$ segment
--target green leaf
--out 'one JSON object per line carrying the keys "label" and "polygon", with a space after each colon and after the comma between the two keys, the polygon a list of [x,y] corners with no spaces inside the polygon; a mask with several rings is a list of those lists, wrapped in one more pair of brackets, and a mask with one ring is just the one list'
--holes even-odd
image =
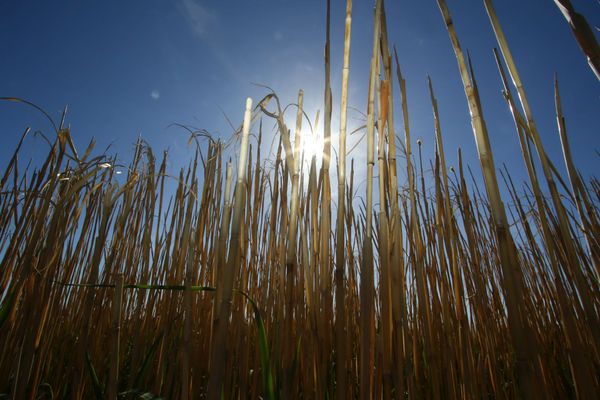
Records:
{"label": "green leaf", "polygon": [[298,339],[296,349],[293,360],[292,365],[292,375],[293,377],[296,373],[298,369],[300,357],[302,336],[301,335]]}
{"label": "green leaf", "polygon": [[117,397],[120,398],[125,398],[129,396],[134,396],[133,398],[137,399],[148,400],[162,400],[162,398],[153,394],[153,393],[140,389],[130,389],[123,392],[119,393],[118,393]]}
{"label": "green leaf", "polygon": [[245,297],[250,303],[253,309],[258,330],[259,348],[263,382],[264,398],[267,400],[273,400],[276,398],[272,374],[270,364],[268,343],[264,324],[258,306],[246,293],[239,291],[239,293]]}
{"label": "green leaf", "polygon": [[[39,385],[38,389],[38,393],[42,393],[46,396],[42,397],[42,398],[46,399],[47,398],[51,400],[55,398],[54,393],[52,387],[49,383],[44,382]],[[39,396],[38,399],[40,398]]]}
{"label": "green leaf", "polygon": [[96,373],[96,371],[93,365],[90,357],[89,352],[86,351],[86,363],[88,371],[92,380],[94,393],[97,400],[103,400],[103,394],[104,390],[103,386],[100,382]]}
{"label": "green leaf", "polygon": [[143,360],[141,365],[136,374],[134,382],[134,386],[138,386],[145,373],[156,350],[163,336],[162,332],[154,341],[150,347]]}

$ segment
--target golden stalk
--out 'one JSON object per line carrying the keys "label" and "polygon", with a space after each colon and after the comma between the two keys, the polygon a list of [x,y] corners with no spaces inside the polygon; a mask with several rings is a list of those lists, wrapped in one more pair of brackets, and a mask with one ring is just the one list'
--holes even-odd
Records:
{"label": "golden stalk", "polygon": [[448,10],[445,0],[438,0],[438,4],[454,49],[471,116],[471,121],[491,210],[494,229],[497,236],[504,281],[505,299],[507,306],[508,325],[511,331],[511,337],[515,347],[516,355],[516,367],[518,375],[518,382],[523,396],[529,397],[533,396],[536,379],[531,364],[530,354],[531,336],[518,302],[523,296],[520,267],[514,254],[514,243],[510,234],[504,206],[501,198],[497,181],[494,162],[488,135],[476,87],[469,74],[452,19]]}
{"label": "golden stalk", "polygon": [[338,196],[336,228],[336,261],[335,276],[336,298],[335,340],[336,346],[336,399],[341,400],[347,398],[346,388],[347,384],[348,355],[346,345],[346,339],[347,335],[345,314],[346,310],[345,275],[346,262],[345,251],[346,244],[345,233],[345,219],[346,159],[346,145],[349,71],[352,13],[352,0],[347,0],[346,5],[343,61],[342,74],[342,83],[340,103],[340,119],[338,173]]}
{"label": "golden stalk", "polygon": [[572,192],[580,221],[582,223],[584,236],[595,271],[596,280],[600,280],[600,250],[597,243],[594,243],[594,239],[591,235],[593,227],[585,216],[587,210],[587,214],[592,218],[595,216],[591,209],[589,201],[583,189],[583,184],[574,164],[567,135],[565,119],[562,112],[562,108],[558,84],[558,79],[555,79],[555,102],[557,122],[563,155]]}
{"label": "golden stalk", "polygon": [[590,67],[594,73],[598,80],[600,80],[600,46],[592,29],[582,14],[576,12],[570,0],[553,0],[565,18],[571,28],[580,47],[584,53]]}
{"label": "golden stalk", "polygon": [[213,321],[214,343],[211,349],[211,372],[208,387],[208,398],[215,399],[220,397],[225,373],[225,363],[227,355],[226,343],[228,330],[234,281],[236,270],[241,260],[240,256],[241,252],[240,234],[244,208],[245,208],[246,176],[246,161],[248,157],[248,144],[252,106],[252,99],[248,98],[246,102],[238,167],[234,201],[229,253],[222,279],[222,287],[217,288],[217,292],[221,291],[221,301],[216,319]]}
{"label": "golden stalk", "polygon": [[526,94],[525,90],[507,41],[492,4],[491,0],[484,0],[485,6],[504,59],[514,86],[517,90],[519,99],[525,116],[526,131],[533,141],[541,163],[558,221],[559,232],[563,240],[559,241],[563,244],[566,258],[562,258],[568,272],[572,275],[580,293],[586,320],[591,329],[594,336],[600,339],[600,329],[596,313],[593,309],[593,288],[589,285],[588,280],[578,262],[578,257],[576,253],[566,211],[562,202],[557,188],[551,163],[543,146]]}
{"label": "golden stalk", "polygon": [[123,287],[124,285],[123,274],[118,274],[116,278],[115,289],[112,311],[112,335],[113,333],[110,355],[111,359],[109,377],[107,388],[107,399],[113,399],[117,398],[119,367],[120,336],[121,326],[122,307],[123,295]]}
{"label": "golden stalk", "polygon": [[374,21],[372,54],[370,66],[370,71],[367,114],[367,176],[365,220],[365,231],[362,256],[360,290],[360,358],[361,362],[360,399],[369,399],[373,397],[374,333],[373,309],[374,305],[373,292],[374,258],[372,244],[373,182],[374,156],[375,100],[377,78],[379,74],[379,48],[381,17],[382,0],[378,0],[376,4]]}

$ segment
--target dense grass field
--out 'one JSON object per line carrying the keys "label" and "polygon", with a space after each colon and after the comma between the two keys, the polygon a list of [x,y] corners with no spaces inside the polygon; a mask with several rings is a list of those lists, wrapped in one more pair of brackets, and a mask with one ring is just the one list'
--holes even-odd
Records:
{"label": "dense grass field", "polygon": [[[434,84],[429,81],[435,136],[435,158],[423,160],[420,141],[412,139],[405,82],[394,50],[389,48],[383,0],[376,1],[365,139],[359,145],[367,157],[365,184],[356,183],[354,160],[347,161],[347,113],[352,1],[348,0],[339,114],[331,106],[328,24],[323,118],[325,143],[316,155],[301,147],[300,131],[310,122],[303,112],[303,91],[289,108],[271,91],[256,102],[248,99],[240,128],[234,135],[240,158],[228,160],[224,144],[202,131],[189,133],[193,148],[188,166],[175,176],[167,172],[167,156],[139,140],[129,166],[117,166],[116,159],[93,148],[76,149],[64,119],[55,123],[46,158],[27,164],[19,159],[25,131],[0,179],[0,398],[21,399],[159,398],[446,399],[596,399],[600,391],[600,218],[600,181],[581,178],[570,152],[566,122],[561,109],[559,82],[555,82],[556,115],[543,117],[557,119],[564,160],[549,160],[538,133],[519,74],[490,1],[484,1],[498,42],[496,57],[508,109],[512,114],[528,181],[515,183],[506,169],[495,165],[474,70],[462,51],[445,0],[438,1],[463,82],[480,163],[469,167],[460,157],[456,169],[447,166],[443,139],[448,134],[439,118]],[[264,160],[263,123],[277,124],[275,159]],[[333,112],[340,122],[339,143],[330,143]],[[593,68],[594,44],[581,45]],[[289,113],[296,113],[295,126],[287,127]],[[566,176],[561,176],[556,163],[565,163]],[[394,115],[394,102],[399,102],[400,115]]]}

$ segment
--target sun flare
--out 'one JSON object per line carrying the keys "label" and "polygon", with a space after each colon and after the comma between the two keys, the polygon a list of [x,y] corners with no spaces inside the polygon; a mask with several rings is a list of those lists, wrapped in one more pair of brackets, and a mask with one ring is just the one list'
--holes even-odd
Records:
{"label": "sun flare", "polygon": [[310,161],[315,155],[318,159],[322,156],[324,140],[323,139],[323,135],[318,133],[313,134],[313,133],[307,130],[302,130],[301,135],[301,150],[303,154],[304,161],[310,163]]}

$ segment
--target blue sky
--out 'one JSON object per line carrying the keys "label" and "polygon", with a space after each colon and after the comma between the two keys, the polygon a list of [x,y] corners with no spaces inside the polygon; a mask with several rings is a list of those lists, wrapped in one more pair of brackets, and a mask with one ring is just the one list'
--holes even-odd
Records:
{"label": "blue sky", "polygon": [[[110,144],[123,161],[131,157],[133,141],[140,135],[157,150],[168,149],[175,162],[192,157],[185,131],[169,125],[179,122],[205,129],[226,140],[232,132],[223,112],[237,125],[241,122],[246,96],[259,100],[267,91],[252,84],[259,83],[273,87],[285,103],[294,102],[299,88],[304,89],[306,110],[312,119],[322,104],[325,1],[259,0],[248,1],[214,0],[74,1],[24,1],[0,3],[0,96],[16,96],[36,103],[58,120],[64,105],[69,105],[68,119],[76,145],[83,149],[94,136],[100,151]],[[552,159],[563,168],[554,112],[553,75],[558,73],[572,149],[578,166],[587,177],[598,171],[600,85],[588,67],[562,15],[550,0],[502,0],[495,5],[524,82],[543,141]],[[470,126],[468,110],[451,45],[435,0],[386,2],[390,42],[396,45],[407,84],[413,137],[423,139],[426,160],[431,157],[433,145],[433,124],[425,76],[431,74],[439,103],[448,163],[455,165],[457,147],[462,147],[466,161],[478,172],[475,144]],[[525,177],[513,122],[500,92],[501,85],[491,51],[496,43],[481,1],[447,0],[463,49],[471,51],[497,166],[505,162],[516,177]],[[373,1],[354,1],[350,82],[350,105],[365,112],[371,39]],[[0,149],[0,165],[3,169],[25,126],[52,135],[51,127],[37,112],[19,104],[1,102],[0,107],[0,130],[4,144]],[[338,128],[345,1],[332,1],[332,52],[333,130]],[[593,26],[600,26],[600,3],[587,0],[572,0]],[[25,156],[35,156],[47,150],[43,141],[29,137]],[[349,130],[362,125],[360,113],[349,112]],[[403,136],[396,100],[396,133]],[[353,155],[362,164],[365,151],[357,150]]]}

